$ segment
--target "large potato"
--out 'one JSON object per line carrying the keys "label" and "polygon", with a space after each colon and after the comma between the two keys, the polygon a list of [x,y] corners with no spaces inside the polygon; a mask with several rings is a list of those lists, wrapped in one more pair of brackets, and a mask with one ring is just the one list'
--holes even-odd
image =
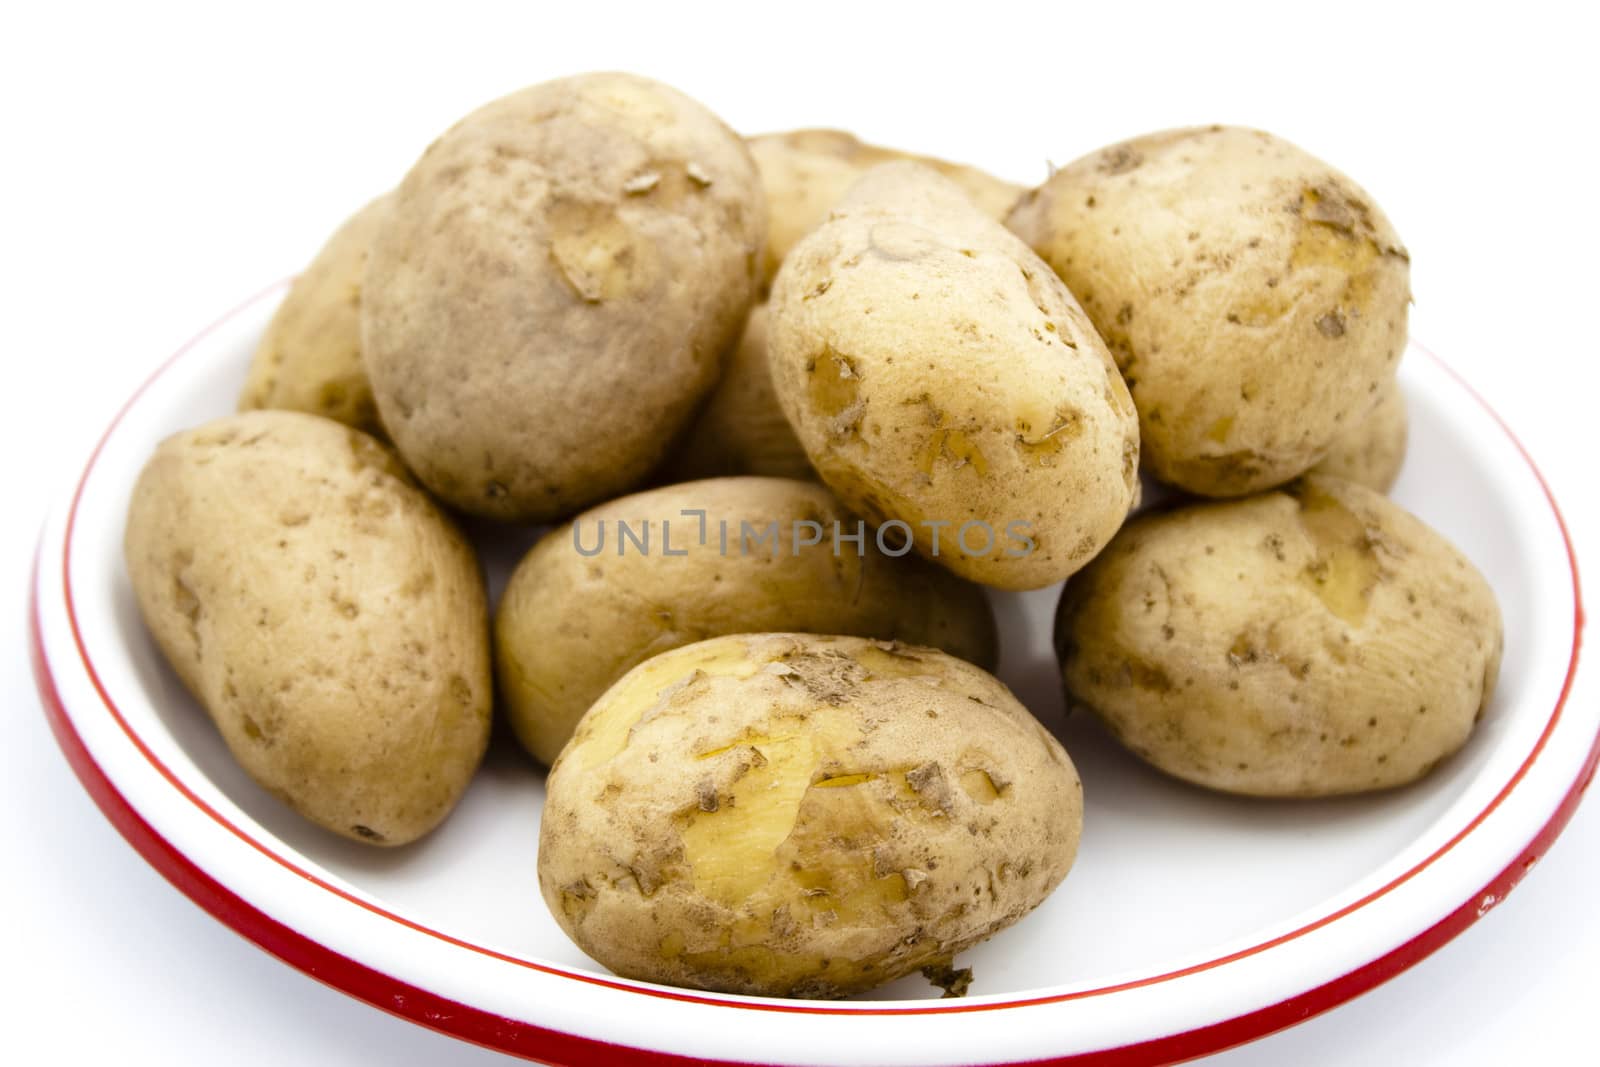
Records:
{"label": "large potato", "polygon": [[325,416],[372,434],[383,433],[362,358],[360,320],[361,291],[369,249],[388,205],[388,196],[377,198],[346,221],[331,237],[303,273],[298,276],[273,317],[256,350],[239,403],[239,410],[274,409],[296,410]]}
{"label": "large potato", "polygon": [[388,450],[371,438],[322,417],[265,410],[228,417],[164,440],[140,476],[131,501],[125,536],[126,563],[141,612],[161,651],[216,724],[233,755],[254,779],[311,821],[346,837],[381,845],[403,845],[442,821],[464,791],[487,746],[492,700],[485,593],[474,553]]}
{"label": "large potato", "polygon": [[587,954],[626,977],[747,994],[830,998],[857,992],[949,958],[1025,916],[1064,878],[1074,858],[1082,820],[1081,783],[1066,753],[997,680],[977,668],[931,649],[845,637],[748,634],[718,638],[659,655],[631,671],[596,703],[550,774],[539,848],[540,889],[557,921]]}
{"label": "large potato", "polygon": [[1393,228],[1371,198],[1343,174],[1288,143],[1261,131],[1217,126],[1152,134],[1100,151],[1064,167],[1018,203],[1007,221],[1065,280],[1113,351],[1138,405],[1145,462],[1160,479],[1209,497],[1239,495],[1281,484],[1314,465],[1370,405],[1373,389],[1391,375],[1406,342],[1410,262]]}
{"label": "large potato", "polygon": [[1049,585],[1081,567],[1109,540],[1128,512],[1137,484],[1139,441],[1134,405],[1104,345],[1065,286],[1023,243],[977,210],[955,185],[917,164],[893,163],[874,169],[788,257],[773,290],[769,314],[769,359],[779,400],[819,475],[852,509],[878,523],[904,523],[922,554],[975,581],[1015,590]]}
{"label": "large potato", "polygon": [[758,168],[769,209],[769,232],[765,257],[764,284],[770,286],[784,258],[800,239],[827,219],[829,212],[869,168],[882,163],[905,160],[922,163],[958,184],[983,214],[1001,220],[1023,192],[1023,188],[992,176],[976,168],[862,142],[849,132],[827,129],[805,129],[750,137],[747,143]]}
{"label": "large potato", "polygon": [[1376,405],[1359,421],[1341,433],[1323,459],[1312,469],[1312,473],[1329,475],[1358,483],[1379,492],[1387,492],[1396,481],[1404,461],[1408,439],[1408,415],[1405,399],[1397,381],[1391,378],[1380,388]]}
{"label": "large potato", "polygon": [[666,465],[666,470],[680,480],[729,475],[753,475],[799,478],[814,477],[809,460],[789,424],[775,395],[768,359],[766,304],[753,307],[739,343],[731,352],[718,383]]}
{"label": "large potato", "polygon": [[401,184],[372,249],[362,311],[365,359],[384,424],[406,461],[429,488],[465,512],[528,522],[561,516],[630,487],[652,468],[715,380],[722,351],[736,340],[755,287],[766,214],[756,173],[743,142],[706,109],[667,86],[626,74],[592,74],[544,83],[495,101],[462,120],[429,148]]}
{"label": "large potato", "polygon": [[1308,796],[1350,793],[1401,785],[1422,776],[1464,743],[1494,689],[1502,645],[1501,619],[1494,593],[1474,566],[1441,536],[1373,490],[1335,479],[1311,475],[1285,489],[1237,501],[1186,507],[1133,520],[1094,563],[1067,584],[1055,631],[1068,693],[1095,711],[1130,750],[1170,774],[1217,790],[1263,796]]}
{"label": "large potato", "polygon": [[590,510],[542,539],[516,569],[499,607],[495,635],[501,700],[516,734],[536,759],[553,762],[589,705],[630,668],[667,649],[721,634],[773,631],[852,634],[935,646],[988,668],[995,664],[995,622],[983,591],[912,557],[894,558],[879,550],[870,529],[854,542],[861,526],[822,485],[795,480],[745,477],[690,482],[625,497]]}

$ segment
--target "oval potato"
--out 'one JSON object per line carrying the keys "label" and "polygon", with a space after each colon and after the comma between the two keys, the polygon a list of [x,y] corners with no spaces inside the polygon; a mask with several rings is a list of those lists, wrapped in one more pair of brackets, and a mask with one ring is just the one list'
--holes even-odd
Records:
{"label": "oval potato", "polygon": [[754,166],[742,141],[701,105],[661,84],[626,74],[591,74],[548,82],[505,97],[469,115],[432,145],[402,181],[370,255],[362,314],[365,359],[383,421],[402,456],[425,484],[450,504],[475,515],[524,522],[554,519],[631,487],[655,466],[716,379],[723,349],[735,342],[754,292],[766,213]]}
{"label": "oval potato", "polygon": [[[880,552],[869,529],[859,545],[843,539],[857,533],[860,523],[820,484],[784,479],[745,477],[692,482],[635,494],[592,509],[539,541],[513,574],[496,616],[495,636],[501,700],[520,741],[542,763],[554,761],[587,708],[630,668],[660,652],[719,634],[772,631],[854,634],[935,646],[989,668],[996,662],[996,635],[993,614],[982,591],[913,557],[895,558]],[[623,540],[622,523],[647,546]]]}
{"label": "oval potato", "polygon": [[1024,191],[1022,187],[992,176],[976,168],[865,143],[846,131],[828,129],[805,129],[754,136],[746,140],[757,166],[769,208],[769,232],[765,256],[764,285],[770,287],[784,258],[799,240],[827,219],[829,212],[867,170],[876,165],[896,161],[915,161],[935,170],[959,185],[980,211],[994,219],[1002,219]]}
{"label": "oval potato", "polygon": [[141,614],[169,663],[213,719],[234,757],[256,781],[314,823],[347,837],[375,844],[399,846],[436,827],[462,795],[487,746],[492,698],[485,591],[470,547],[386,448],[371,438],[330,420],[297,412],[261,411],[227,417],[166,439],[145,467],[132,495],[125,536],[126,563]]}
{"label": "oval potato", "polygon": [[360,320],[361,290],[370,246],[388,205],[388,196],[376,198],[341,225],[295,281],[272,318],[256,350],[239,403],[239,410],[277,409],[294,410],[325,416],[367,433],[382,435],[382,429],[362,358]]}
{"label": "oval potato", "polygon": [[1068,583],[1057,618],[1056,636],[1069,697],[1091,708],[1132,752],[1170,774],[1212,789],[1259,796],[1320,796],[1389,788],[1420,778],[1464,743],[1493,693],[1502,647],[1502,623],[1494,593],[1474,566],[1440,535],[1375,491],[1335,479],[1309,475],[1286,489],[1239,500],[1184,507],[1134,519],[1093,564]]}
{"label": "oval potato", "polygon": [[1111,537],[1128,513],[1137,485],[1139,442],[1134,405],[1105,347],[1065,286],[1021,241],[976,210],[956,186],[917,164],[895,163],[875,168],[788,257],[773,289],[769,314],[769,358],[780,403],[818,473],[851,509],[877,523],[903,522],[923,555],[972,580],[1009,589],[1037,588],[1060,580],[1086,563]]}
{"label": "oval potato", "polygon": [[1260,131],[1214,126],[1157,133],[1106,148],[1065,166],[1013,208],[1007,223],[1053,267],[1080,301],[1116,357],[1138,406],[1145,461],[1158,478],[1200,495],[1233,497],[1284,483],[1313,466],[1369,406],[1373,389],[1392,375],[1406,343],[1410,261],[1396,233],[1370,196],[1340,172],[1279,138]]}
{"label": "oval potato", "polygon": [[1408,413],[1404,396],[1396,380],[1391,378],[1380,390],[1377,403],[1367,415],[1336,438],[1328,454],[1312,469],[1312,473],[1342,478],[1380,492],[1387,492],[1395,484],[1404,461],[1408,440]]}
{"label": "oval potato", "polygon": [[557,921],[584,951],[622,976],[683,986],[768,996],[837,997],[867,989],[920,968],[937,965],[1026,915],[1064,878],[1073,860],[1082,824],[1081,782],[1067,754],[998,681],[978,668],[931,649],[847,637],[780,635],[726,636],[663,653],[626,674],[589,712],[550,775],[540,837],[539,874],[543,895]]}

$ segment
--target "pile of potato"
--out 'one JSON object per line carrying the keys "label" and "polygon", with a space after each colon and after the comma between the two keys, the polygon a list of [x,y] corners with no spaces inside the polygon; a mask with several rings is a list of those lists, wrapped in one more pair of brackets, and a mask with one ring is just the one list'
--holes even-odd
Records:
{"label": "pile of potato", "polygon": [[[997,632],[986,592],[1064,585],[1055,634],[1067,693],[1143,760],[1199,786],[1262,797],[1322,796],[1401,786],[1462,746],[1493,690],[1503,637],[1494,592],[1443,537],[1384,497],[1405,455],[1406,407],[1393,377],[1406,341],[1409,257],[1375,202],[1341,173],[1271,134],[1223,126],[1156,133],[1089,154],[1028,191],[975,170],[817,130],[742,139],[702,106],[668,87],[627,74],[588,74],[538,85],[484,106],[441,135],[401,181],[341,227],[289,293],[261,342],[237,413],[165,440],[137,482],[125,531],[128,569],[149,631],[253,778],[320,827],[380,846],[412,842],[445,819],[483,758],[495,709],[549,776],[539,844],[540,890],[560,925],[592,957],[626,977],[753,994],[832,998],[921,969],[950,978],[953,955],[1027,914],[1067,875],[1082,829],[1083,791],[1068,753],[994,677]],[[492,618],[483,570],[452,514],[539,525]],[[1162,505],[1138,513],[1142,472],[1166,485]]]}

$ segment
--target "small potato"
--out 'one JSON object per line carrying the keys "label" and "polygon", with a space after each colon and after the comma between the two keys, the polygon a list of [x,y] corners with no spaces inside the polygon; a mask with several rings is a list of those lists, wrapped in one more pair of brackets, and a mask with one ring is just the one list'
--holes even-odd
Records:
{"label": "small potato", "polygon": [[1339,436],[1326,456],[1313,468],[1311,473],[1324,474],[1360,484],[1379,492],[1386,492],[1394,485],[1404,461],[1408,438],[1408,419],[1405,399],[1397,381],[1391,378],[1380,390],[1377,403],[1367,415]]}
{"label": "small potato", "polygon": [[126,564],[143,618],[171,666],[213,719],[235,758],[256,781],[314,823],[347,837],[379,845],[404,845],[436,827],[461,797],[487,746],[492,698],[485,591],[471,548],[387,449],[371,438],[328,419],[296,412],[262,411],[227,417],[163,441],[133,490],[125,535]]}
{"label": "small potato", "polygon": [[1321,796],[1401,786],[1422,776],[1463,745],[1494,691],[1502,647],[1502,624],[1495,596],[1483,577],[1459,551],[1417,519],[1373,490],[1324,476],[1309,476],[1282,490],[1231,502],[1190,506],[1133,520],[1094,563],[1069,582],[1058,614],[1056,636],[1069,696],[1091,708],[1132,752],[1168,773],[1211,789],[1256,796]]}
{"label": "small potato", "polygon": [[766,211],[754,165],[742,140],[700,105],[666,86],[627,74],[591,74],[552,81],[512,94],[469,115],[434,143],[405,177],[372,247],[362,308],[364,354],[382,419],[399,451],[425,485],[455,507],[476,515],[522,522],[551,520],[630,488],[655,467],[715,381],[722,352],[736,341],[756,286]]}
{"label": "small potato", "polygon": [[380,196],[347,220],[333,235],[291,287],[259,342],[239,404],[239,410],[286,409],[321,415],[369,433],[381,435],[382,430],[361,355],[360,324],[361,289],[370,245],[389,202]]}
{"label": "small potato", "polygon": [[883,162],[914,161],[934,169],[960,186],[981,212],[999,221],[1023,193],[1023,188],[992,176],[976,168],[864,143],[848,132],[826,129],[804,129],[749,137],[747,142],[759,170],[769,209],[769,233],[765,258],[764,285],[770,287],[785,256],[804,236],[824,221],[833,207],[868,169]]}
{"label": "small potato", "polygon": [[940,963],[1025,916],[1064,878],[1074,858],[1082,824],[1082,788],[1065,751],[993,676],[935,650],[848,637],[775,634],[721,637],[661,654],[629,672],[591,709],[549,776],[538,858],[541,890],[557,922],[587,954],[625,977],[744,994],[819,998],[845,996]]}
{"label": "small potato", "polygon": [[1015,206],[1007,222],[1053,267],[1080,301],[1116,357],[1139,410],[1144,459],[1157,478],[1208,497],[1242,495],[1284,483],[1313,466],[1369,406],[1373,389],[1392,375],[1406,342],[1410,260],[1392,226],[1370,197],[1343,174],[1280,138],[1255,130],[1216,126],[1153,134],[1104,149],[1064,167]]}
{"label": "small potato", "polygon": [[[519,739],[536,758],[548,765],[559,754],[585,710],[634,665],[666,650],[719,634],[772,631],[854,634],[935,646],[989,668],[996,662],[996,635],[993,614],[982,591],[912,557],[895,558],[878,549],[874,536],[821,485],[796,480],[746,477],[691,482],[624,497],[592,509],[541,540],[516,569],[499,607],[495,633],[501,700]],[[861,533],[861,544],[844,540]]]}
{"label": "small potato", "polygon": [[1129,510],[1137,485],[1139,438],[1134,406],[1106,348],[1064,285],[1020,240],[980,213],[954,184],[915,163],[891,163],[874,169],[790,255],[779,275],[769,305],[769,360],[780,403],[819,475],[853,511],[915,537],[916,550],[965,578],[1008,589],[1036,588],[1058,581],[1085,564],[1112,536]]}
{"label": "small potato", "polygon": [[719,382],[665,467],[677,480],[734,475],[755,475],[806,479],[814,477],[810,462],[789,424],[775,395],[768,361],[766,304],[752,309],[741,340],[731,354]]}

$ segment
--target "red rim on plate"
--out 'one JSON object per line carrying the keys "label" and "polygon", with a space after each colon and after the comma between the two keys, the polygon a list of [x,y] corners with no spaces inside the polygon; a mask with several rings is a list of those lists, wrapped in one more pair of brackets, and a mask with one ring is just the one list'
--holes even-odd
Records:
{"label": "red rim on plate", "polygon": [[[43,559],[36,560],[30,617],[30,647],[36,680],[50,725],[71,766],[108,819],[147,861],[206,911],[262,948],[313,977],[385,1011],[436,1030],[493,1049],[563,1065],[732,1063],[622,1046],[546,1028],[458,1003],[366,966],[298,932],[245,901],[168,842],[134,809],[92,757],[63,706],[43,645],[39,598]],[[889,1007],[849,1007],[774,1001],[733,1001],[683,991],[630,984],[515,957],[464,941],[387,911],[330,884],[255,840],[199,798],[159,761],[129,725],[105,689],[79,632],[71,580],[73,532],[84,489],[110,436],[143,393],[197,343],[250,306],[288,284],[280,281],[231,310],[178,350],[131,397],[101,437],[78,482],[67,517],[61,575],[69,625],[83,668],[108,712],[143,757],[194,806],[231,833],[289,871],[377,915],[460,948],[561,977],[636,994],[744,1010],[816,1014],[936,1014],[990,1011],[1091,997],[1162,982],[1220,966],[1303,936],[1371,903],[1421,872],[1480,825],[1514,789],[1543,750],[1559,721],[1574,681],[1585,622],[1575,553],[1567,526],[1547,482],[1520,441],[1485,400],[1436,356],[1421,350],[1452,376],[1501,427],[1537,479],[1561,532],[1571,572],[1574,603],[1573,645],[1559,700],[1531,753],[1484,810],[1431,855],[1384,886],[1326,916],[1260,944],[1180,970],[1098,988],[1048,996],[976,1003]],[[1269,1006],[1210,1025],[1133,1044],[1031,1062],[1124,1067],[1173,1063],[1237,1045],[1305,1020],[1373,988],[1430,954],[1478,919],[1515,887],[1568,823],[1600,760],[1600,737],[1595,738],[1579,773],[1552,816],[1509,866],[1456,909],[1402,945],[1336,979]]]}

